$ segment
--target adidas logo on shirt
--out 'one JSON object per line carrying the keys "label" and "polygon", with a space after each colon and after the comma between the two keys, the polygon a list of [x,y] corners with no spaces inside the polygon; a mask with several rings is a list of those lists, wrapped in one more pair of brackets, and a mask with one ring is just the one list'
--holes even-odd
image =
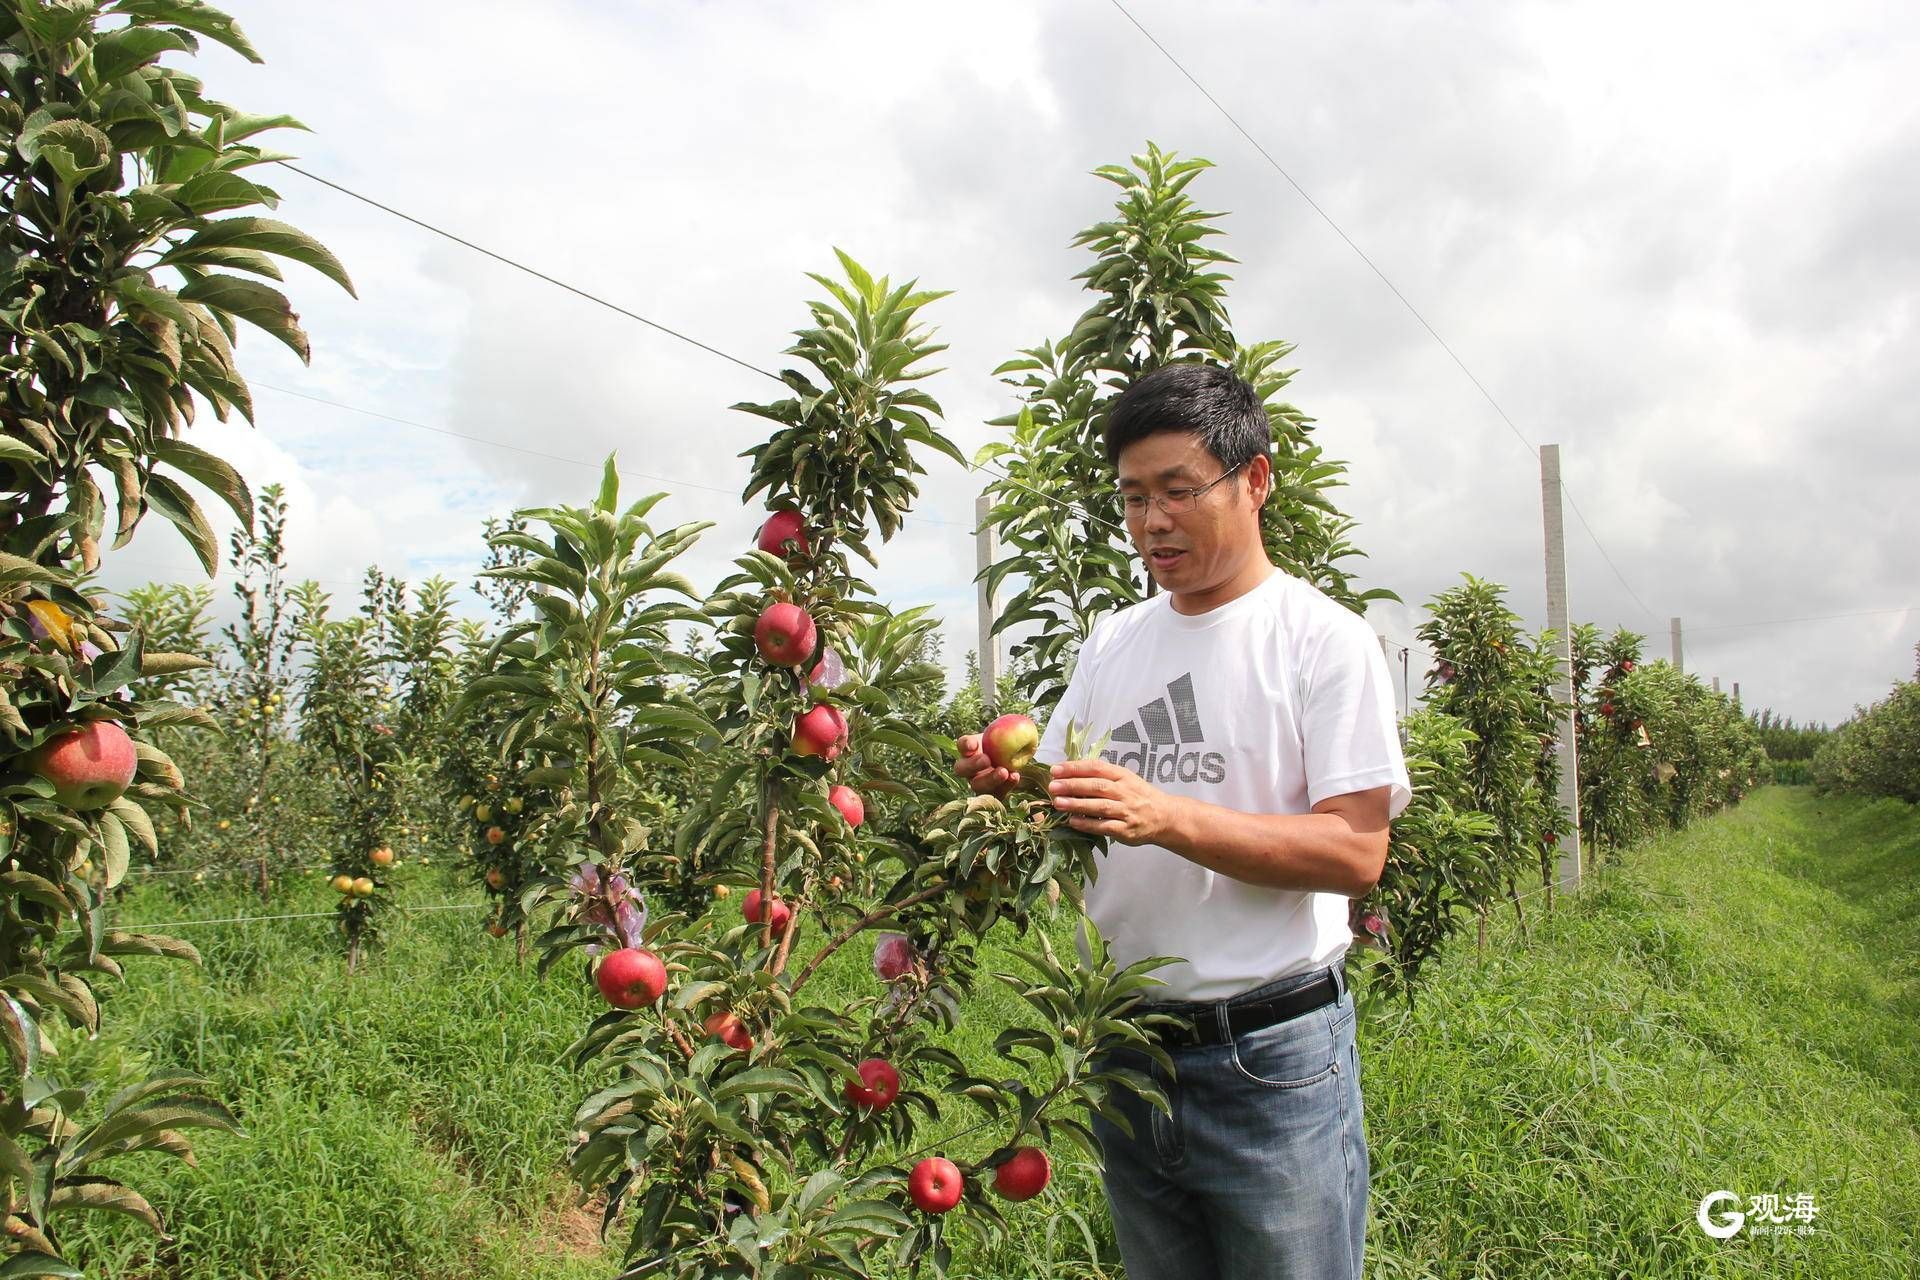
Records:
{"label": "adidas logo on shirt", "polygon": [[[1111,748],[1101,753],[1104,759],[1137,773],[1148,782],[1202,782],[1217,785],[1225,780],[1225,756],[1222,752],[1188,748],[1204,742],[1204,732],[1197,713],[1190,672],[1166,684],[1167,695],[1138,708],[1137,721],[1129,721],[1110,732]],[[1119,744],[1136,744],[1131,750]]]}

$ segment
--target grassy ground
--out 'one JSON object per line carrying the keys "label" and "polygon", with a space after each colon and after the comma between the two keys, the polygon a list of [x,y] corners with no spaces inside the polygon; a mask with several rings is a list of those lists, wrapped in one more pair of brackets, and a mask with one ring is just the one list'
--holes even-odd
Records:
{"label": "grassy ground", "polygon": [[[1910,1238],[1920,1215],[1920,820],[1909,806],[1816,798],[1801,789],[1768,789],[1735,812],[1635,851],[1519,942],[1509,915],[1495,922],[1484,962],[1470,936],[1435,968],[1417,1007],[1369,1003],[1360,1033],[1374,1178],[1368,1277],[1886,1277],[1912,1265]],[[89,1228],[90,1275],[195,1280],[372,1280],[377,1277],[603,1280],[614,1271],[556,1167],[577,1088],[559,1054],[595,1011],[573,980],[536,981],[464,911],[400,921],[369,973],[346,979],[322,920],[183,929],[208,955],[204,971],[144,960],[111,1002],[102,1039],[62,1046],[65,1056],[191,1068],[217,1079],[246,1121],[249,1138],[204,1140],[198,1171],[148,1156],[127,1173],[158,1202],[179,1239],[170,1264],[137,1229]],[[1007,1242],[958,1257],[957,1273],[993,1277],[1118,1275],[1093,1169],[1062,1159],[1054,1185]],[[1708,1239],[1694,1223],[1695,1205],[1714,1190],[1814,1196],[1816,1234]],[[122,912],[132,922],[256,913],[244,897],[201,886],[186,900],[144,885]],[[968,1013],[954,1048],[982,1065],[1013,998],[993,989]],[[405,892],[418,904],[451,896],[439,869],[412,868]],[[327,902],[317,879],[274,909],[316,909]],[[864,952],[822,981],[863,984]],[[986,1134],[953,1143],[956,1154],[980,1155]],[[959,1132],[973,1117],[957,1108],[946,1119]]]}

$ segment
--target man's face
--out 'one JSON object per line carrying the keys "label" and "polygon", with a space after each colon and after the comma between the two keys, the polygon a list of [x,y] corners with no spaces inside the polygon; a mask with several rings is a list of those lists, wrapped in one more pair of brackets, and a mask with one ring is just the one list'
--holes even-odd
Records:
{"label": "man's face", "polygon": [[[1142,513],[1125,517],[1129,535],[1159,587],[1175,595],[1205,595],[1245,571],[1250,555],[1265,561],[1258,525],[1258,509],[1265,496],[1270,462],[1258,455],[1232,476],[1203,494],[1190,512],[1169,514],[1151,500]],[[1191,431],[1158,431],[1123,448],[1118,460],[1118,487],[1123,494],[1158,496],[1208,485],[1226,470]]]}

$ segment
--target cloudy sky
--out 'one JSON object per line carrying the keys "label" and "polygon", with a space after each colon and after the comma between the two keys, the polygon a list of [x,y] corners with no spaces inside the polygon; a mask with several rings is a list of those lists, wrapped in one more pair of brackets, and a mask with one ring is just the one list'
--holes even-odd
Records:
{"label": "cloudy sky", "polygon": [[[1692,6],[1127,2],[1129,8],[1373,259],[1495,396],[1527,442],[1561,444],[1569,488],[1619,573],[1568,513],[1575,617],[1643,632],[1663,657],[1670,614],[1685,618],[1687,665],[1795,718],[1836,720],[1912,672],[1920,612],[1775,622],[1920,604],[1920,98],[1920,8],[1890,4]],[[776,361],[835,245],[879,270],[957,292],[927,312],[951,347],[934,381],[950,434],[970,455],[1011,400],[989,371],[1016,349],[1061,334],[1084,306],[1071,236],[1107,210],[1113,189],[1087,172],[1156,143],[1218,163],[1193,189],[1229,229],[1236,332],[1298,343],[1293,397],[1350,472],[1366,584],[1391,587],[1415,607],[1376,609],[1376,629],[1409,640],[1422,602],[1469,571],[1504,583],[1531,624],[1544,624],[1538,466],[1472,382],[1344,241],[1109,0],[951,5],[615,2],[436,5],[229,0],[266,66],[211,51],[197,62],[213,96],[254,112],[291,112],[314,132],[278,135],[305,167],[764,366]],[[241,362],[255,380],[259,427],[209,427],[198,440],[291,495],[293,570],[349,597],[369,562],[406,577],[471,576],[486,515],[590,495],[598,459],[616,449],[633,491],[671,489],[662,519],[717,521],[687,568],[711,585],[756,524],[736,498],[761,424],[726,407],[777,389],[750,373],[283,170],[281,215],[333,247],[356,279],[358,302],[298,267],[290,288],[314,341],[310,369],[259,333],[243,334]],[[954,664],[974,642],[972,505],[982,477],[933,460],[917,517],[884,551],[875,586],[896,606],[936,605]],[[185,545],[157,519],[110,562],[110,584],[197,575]],[[424,425],[531,451],[468,443]]]}

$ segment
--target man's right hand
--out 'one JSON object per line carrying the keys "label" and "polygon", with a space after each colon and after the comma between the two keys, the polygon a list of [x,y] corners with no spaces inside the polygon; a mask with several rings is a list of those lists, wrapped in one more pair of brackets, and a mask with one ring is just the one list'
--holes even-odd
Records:
{"label": "man's right hand", "polygon": [[960,755],[954,766],[956,775],[969,781],[972,791],[984,794],[992,794],[1004,797],[1020,780],[1015,772],[994,766],[983,751],[981,734],[961,736],[956,742]]}

